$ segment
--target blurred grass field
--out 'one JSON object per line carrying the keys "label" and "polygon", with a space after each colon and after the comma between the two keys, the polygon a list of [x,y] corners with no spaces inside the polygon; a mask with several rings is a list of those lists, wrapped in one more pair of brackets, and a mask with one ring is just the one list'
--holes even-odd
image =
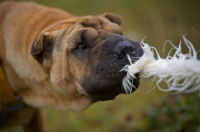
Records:
{"label": "blurred grass field", "polygon": [[[79,113],[69,112],[62,112],[53,110],[45,109],[46,125],[48,132],[123,132],[146,132],[147,128],[151,132],[187,132],[200,132],[200,121],[192,116],[199,117],[200,108],[198,104],[200,98],[197,93],[186,95],[169,96],[169,93],[163,93],[156,89],[149,91],[156,85],[150,81],[148,83],[141,80],[141,84],[138,90],[132,94],[128,95],[119,95],[114,101],[99,102],[93,105],[84,111]],[[89,15],[97,15],[106,12],[110,12],[118,14],[122,17],[122,27],[125,36],[129,37],[130,39],[140,41],[146,37],[145,41],[154,46],[161,52],[163,47],[163,44],[167,39],[172,41],[177,46],[182,38],[182,35],[187,34],[187,38],[192,42],[197,50],[200,49],[200,0],[141,0],[63,0],[56,0],[52,1],[48,0],[34,0],[35,2],[49,6],[60,8],[78,16]],[[10,132],[21,131],[20,127],[15,127],[8,129],[0,130],[0,132]],[[192,122],[195,126],[190,129],[186,125]],[[159,120],[158,116],[167,120]],[[167,53],[163,52],[163,57]],[[179,110],[180,103],[182,107]],[[169,114],[168,118],[164,116]],[[160,126],[159,121],[163,123]],[[173,126],[177,126],[176,130]],[[183,114],[185,116],[178,116]],[[168,110],[168,109],[170,109],[170,114]]]}

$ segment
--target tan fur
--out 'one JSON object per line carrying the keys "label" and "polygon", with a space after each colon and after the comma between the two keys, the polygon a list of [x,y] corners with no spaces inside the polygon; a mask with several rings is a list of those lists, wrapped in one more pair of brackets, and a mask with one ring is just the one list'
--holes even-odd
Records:
{"label": "tan fur", "polygon": [[[24,101],[28,104],[35,107],[53,107],[53,108],[66,110],[67,109],[79,110],[88,106],[90,102],[86,97],[73,97],[73,95],[69,95],[63,94],[59,91],[54,88],[49,79],[49,74],[45,71],[43,67],[36,62],[30,55],[30,47],[36,37],[37,34],[54,22],[68,18],[73,16],[60,10],[55,9],[37,5],[33,3],[27,3],[23,2],[17,3],[10,2],[6,2],[0,5],[0,9],[3,10],[7,9],[8,11],[1,15],[1,20],[5,20],[0,23],[1,29],[0,35],[1,49],[1,58],[3,62],[3,67],[4,69],[10,84],[14,91],[23,98]],[[33,15],[36,17],[33,17],[32,13],[38,13],[38,15]],[[60,61],[56,63],[61,63]],[[50,16],[54,15],[54,17]],[[40,20],[43,19],[43,21]]]}
{"label": "tan fur", "polygon": [[[37,108],[40,107],[48,107],[61,110],[70,110],[79,111],[88,107],[92,102],[91,97],[86,94],[79,83],[83,74],[90,74],[89,67],[86,60],[79,61],[68,53],[69,49],[73,48],[72,42],[73,43],[77,42],[80,38],[78,36],[79,31],[84,30],[80,23],[88,24],[89,23],[94,25],[94,28],[88,27],[87,34],[89,40],[99,41],[110,34],[107,31],[115,33],[122,34],[122,32],[118,24],[120,24],[120,19],[106,14],[99,16],[76,17],[61,10],[56,9],[43,6],[34,3],[24,2],[4,2],[0,4],[0,59],[3,61],[2,66],[13,90],[17,95],[21,96],[24,102],[29,105]],[[32,44],[35,42],[35,47],[39,49],[41,48],[40,43],[44,38],[44,36],[53,37],[60,45],[59,49],[54,47],[51,60],[47,59],[43,61],[43,65],[37,62],[30,53]],[[103,27],[99,26],[99,19],[105,23]],[[66,32],[62,40],[58,39],[64,31]],[[116,24],[111,22],[116,20]],[[110,20],[106,19],[107,16]]]}

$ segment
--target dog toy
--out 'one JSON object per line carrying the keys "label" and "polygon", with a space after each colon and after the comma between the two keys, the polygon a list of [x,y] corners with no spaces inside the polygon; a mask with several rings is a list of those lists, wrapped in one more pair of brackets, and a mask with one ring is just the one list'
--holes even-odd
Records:
{"label": "dog toy", "polygon": [[[142,57],[137,61],[134,63],[131,62],[131,58],[128,56],[129,62],[130,60],[130,65],[126,65],[125,67],[120,70],[123,71],[127,71],[127,75],[124,78],[122,82],[123,87],[126,93],[131,93],[132,89],[134,86],[132,83],[132,79],[135,78],[135,73],[140,73],[141,77],[148,80],[151,78],[156,82],[156,87],[162,91],[174,91],[177,93],[190,93],[199,90],[200,92],[200,62],[197,58],[197,53],[194,47],[190,41],[184,36],[183,35],[183,40],[185,44],[188,49],[188,53],[187,54],[183,54],[181,48],[181,42],[180,42],[178,47],[174,46],[170,40],[166,41],[165,44],[170,43],[173,47],[169,52],[166,58],[161,58],[156,48],[151,46],[150,46],[142,41],[141,40],[141,45],[143,49],[144,53]],[[167,88],[163,88],[160,84],[162,82],[166,83]],[[172,56],[172,50],[176,50]],[[157,57],[154,56],[156,55]]]}

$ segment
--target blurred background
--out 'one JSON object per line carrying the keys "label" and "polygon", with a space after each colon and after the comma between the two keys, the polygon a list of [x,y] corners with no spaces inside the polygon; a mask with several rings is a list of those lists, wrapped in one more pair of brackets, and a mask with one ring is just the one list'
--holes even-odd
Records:
{"label": "blurred background", "polygon": [[[96,103],[84,111],[79,113],[69,112],[64,112],[47,109],[44,110],[46,122],[46,127],[49,132],[148,132],[200,132],[200,97],[198,92],[187,94],[175,95],[171,93],[165,93],[158,90],[155,86],[154,82],[141,80],[141,84],[138,90],[136,90],[133,94],[127,95],[120,95],[113,101],[100,102]],[[106,12],[111,12],[120,15],[122,18],[122,24],[121,26],[124,32],[124,35],[133,40],[141,41],[144,37],[147,43],[157,48],[160,54],[165,57],[168,51],[163,52],[163,43],[167,40],[171,40],[174,45],[178,45],[181,40],[182,42],[182,35],[187,34],[186,38],[188,38],[194,45],[198,51],[200,48],[200,0],[119,0],[51,0],[31,0],[44,5],[59,8],[78,16],[89,15],[97,15]],[[7,129],[0,130],[0,132],[9,132],[22,131],[20,127],[17,126]]]}

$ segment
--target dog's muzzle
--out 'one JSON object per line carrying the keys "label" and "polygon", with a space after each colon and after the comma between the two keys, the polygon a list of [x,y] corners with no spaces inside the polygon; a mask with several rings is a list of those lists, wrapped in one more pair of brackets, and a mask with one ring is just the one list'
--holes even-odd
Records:
{"label": "dog's muzzle", "polygon": [[[93,57],[95,58],[90,61],[90,66],[91,73],[89,76],[85,76],[84,79],[82,86],[87,93],[92,96],[93,101],[114,99],[117,95],[121,93],[125,93],[125,92],[122,87],[122,81],[126,74],[126,72],[124,71],[120,71],[125,65],[130,64],[127,55],[129,55],[133,63],[139,59],[142,56],[143,52],[139,42],[133,41],[130,40],[120,35],[115,34],[97,44],[98,48],[98,52],[96,51],[95,50],[95,55],[92,51],[91,53]],[[139,74],[137,74],[135,79],[133,79],[133,85],[134,85],[136,89],[139,85]]]}

